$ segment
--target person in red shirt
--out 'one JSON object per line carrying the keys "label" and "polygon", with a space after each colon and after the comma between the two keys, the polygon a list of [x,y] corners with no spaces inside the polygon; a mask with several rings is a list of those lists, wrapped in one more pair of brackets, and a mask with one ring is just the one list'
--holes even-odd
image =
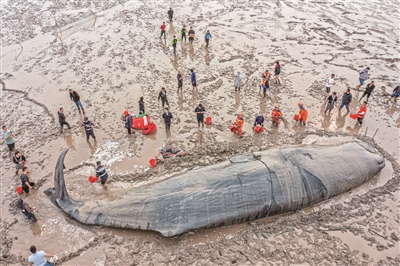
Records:
{"label": "person in red shirt", "polygon": [[367,102],[365,101],[364,100],[358,112],[357,113],[358,117],[357,118],[359,124],[362,125],[363,118],[364,118],[367,111],[367,107],[366,106]]}
{"label": "person in red shirt", "polygon": [[166,39],[166,25],[164,21],[163,23],[160,28],[161,28],[161,32],[160,39],[164,34],[164,39]]}
{"label": "person in red shirt", "polygon": [[280,110],[279,107],[280,107],[279,104],[275,104],[275,108],[272,112],[271,116],[273,121],[273,125],[274,123],[277,127],[280,123],[280,121],[283,114]]}

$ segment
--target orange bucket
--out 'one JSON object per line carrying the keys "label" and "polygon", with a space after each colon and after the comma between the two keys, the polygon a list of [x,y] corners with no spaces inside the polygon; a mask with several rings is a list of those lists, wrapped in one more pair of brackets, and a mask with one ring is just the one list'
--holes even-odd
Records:
{"label": "orange bucket", "polygon": [[229,127],[231,132],[235,133],[237,130],[236,126],[232,125],[230,125],[230,127]]}
{"label": "orange bucket", "polygon": [[155,167],[156,165],[156,160],[157,159],[153,158],[149,160],[149,165],[150,163],[151,167]]}
{"label": "orange bucket", "polygon": [[23,193],[23,189],[22,186],[20,186],[16,188],[16,192],[20,195]]}
{"label": "orange bucket", "polygon": [[297,113],[295,116],[294,114],[294,120],[299,121],[300,121],[300,117]]}
{"label": "orange bucket", "polygon": [[356,113],[352,113],[351,112],[350,117],[355,120],[358,118],[358,114]]}
{"label": "orange bucket", "polygon": [[264,128],[262,127],[255,127],[255,129],[254,129],[256,133],[260,133],[264,131]]}
{"label": "orange bucket", "polygon": [[211,123],[212,125],[212,118],[211,117],[207,117],[206,120],[206,124],[210,125]]}
{"label": "orange bucket", "polygon": [[93,176],[89,176],[89,179],[88,179],[90,183],[93,183],[97,181],[98,179],[98,178]]}

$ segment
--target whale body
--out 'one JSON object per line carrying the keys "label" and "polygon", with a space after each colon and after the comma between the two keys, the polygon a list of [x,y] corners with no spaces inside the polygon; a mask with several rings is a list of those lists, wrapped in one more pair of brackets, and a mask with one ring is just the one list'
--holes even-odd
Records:
{"label": "whale body", "polygon": [[161,181],[132,189],[129,193],[113,201],[102,200],[82,202],[71,199],[66,189],[63,171],[63,165],[68,149],[62,150],[55,168],[54,183],[55,187],[45,192],[58,207],[75,219],[85,224],[98,225],[124,228],[156,231],[167,237],[175,236],[194,229],[203,229],[231,225],[258,219],[271,215],[305,208],[345,192],[362,184],[378,174],[385,165],[384,159],[365,143],[357,141],[334,146],[303,146],[269,150],[236,156],[226,161],[182,173]]}

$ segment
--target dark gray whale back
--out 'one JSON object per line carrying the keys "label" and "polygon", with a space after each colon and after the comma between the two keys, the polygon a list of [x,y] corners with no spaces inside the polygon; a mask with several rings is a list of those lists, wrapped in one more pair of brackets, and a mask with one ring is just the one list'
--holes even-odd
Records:
{"label": "dark gray whale back", "polygon": [[85,224],[102,225],[116,227],[157,231],[168,237],[178,235],[189,230],[215,227],[240,223],[265,217],[266,215],[298,210],[310,206],[347,191],[362,184],[376,175],[385,166],[384,159],[378,155],[366,143],[351,142],[337,146],[330,147],[320,146],[307,146],[291,148],[275,149],[237,156],[227,161],[183,173],[155,183],[132,189],[131,193],[121,196],[120,200],[108,201],[79,202],[70,199],[66,190],[63,173],[63,163],[67,150],[62,151],[56,166],[55,177],[55,190],[52,195],[58,206],[75,219]]}

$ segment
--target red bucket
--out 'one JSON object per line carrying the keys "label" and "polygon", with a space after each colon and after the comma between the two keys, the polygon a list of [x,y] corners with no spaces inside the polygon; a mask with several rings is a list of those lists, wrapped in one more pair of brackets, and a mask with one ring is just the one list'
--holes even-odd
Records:
{"label": "red bucket", "polygon": [[261,133],[265,130],[264,129],[263,127],[255,127],[255,129],[254,129],[256,133]]}
{"label": "red bucket", "polygon": [[156,160],[157,159],[153,158],[149,160],[149,165],[150,163],[151,167],[155,167],[156,165]]}
{"label": "red bucket", "polygon": [[294,120],[299,121],[300,121],[300,117],[297,113],[295,116],[294,114]]}
{"label": "red bucket", "polygon": [[232,125],[230,125],[230,127],[229,127],[231,132],[235,133],[237,130],[236,126]]}
{"label": "red bucket", "polygon": [[351,112],[350,117],[355,120],[358,118],[358,114],[356,113],[352,113]]}
{"label": "red bucket", "polygon": [[93,183],[97,181],[99,179],[97,178],[98,177],[90,176],[88,180],[89,180],[90,183]]}
{"label": "red bucket", "polygon": [[212,118],[211,117],[207,117],[205,121],[207,122],[205,123],[209,125],[212,124]]}
{"label": "red bucket", "polygon": [[22,186],[20,186],[16,188],[16,192],[20,195],[23,193],[23,189]]}

